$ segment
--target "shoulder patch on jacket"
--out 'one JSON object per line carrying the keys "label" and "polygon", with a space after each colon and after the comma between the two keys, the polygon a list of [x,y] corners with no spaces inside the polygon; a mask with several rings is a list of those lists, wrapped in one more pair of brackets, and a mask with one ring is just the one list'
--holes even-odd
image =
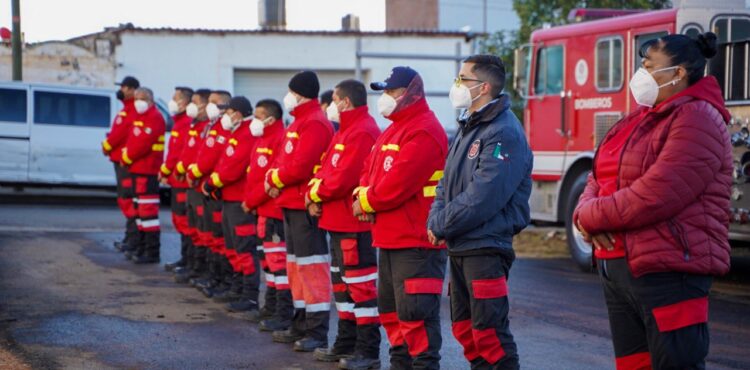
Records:
{"label": "shoulder patch on jacket", "polygon": [[477,138],[471,145],[468,151],[467,156],[468,159],[473,159],[477,157],[479,153],[481,145],[481,140]]}

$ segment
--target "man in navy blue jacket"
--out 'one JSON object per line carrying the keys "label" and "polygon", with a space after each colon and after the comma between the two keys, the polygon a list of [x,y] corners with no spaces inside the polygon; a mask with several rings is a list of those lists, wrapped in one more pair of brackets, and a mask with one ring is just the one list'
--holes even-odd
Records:
{"label": "man in navy blue jacket", "polygon": [[505,83],[505,68],[499,57],[488,55],[475,55],[465,60],[459,75],[451,89],[450,98],[454,107],[466,109],[459,119],[460,129],[454,142],[450,147],[443,178],[439,183],[428,221],[428,236],[433,244],[447,243],[450,260],[452,327],[453,334],[463,347],[465,356],[474,369],[519,369],[517,348],[509,328],[508,313],[509,309],[506,278],[515,257],[511,239],[528,225],[530,218],[529,202],[533,157],[525,136],[522,125],[512,112],[508,95],[501,93]]}

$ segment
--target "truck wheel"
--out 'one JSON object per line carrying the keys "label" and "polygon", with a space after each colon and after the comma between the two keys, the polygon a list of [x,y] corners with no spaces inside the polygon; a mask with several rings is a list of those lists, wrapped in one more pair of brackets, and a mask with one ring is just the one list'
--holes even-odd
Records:
{"label": "truck wheel", "polygon": [[581,270],[588,272],[592,271],[592,248],[591,244],[585,242],[582,235],[574,225],[573,220],[573,214],[578,202],[578,200],[586,185],[588,171],[579,176],[575,181],[571,187],[568,196],[565,223],[568,247],[573,260],[574,260]]}

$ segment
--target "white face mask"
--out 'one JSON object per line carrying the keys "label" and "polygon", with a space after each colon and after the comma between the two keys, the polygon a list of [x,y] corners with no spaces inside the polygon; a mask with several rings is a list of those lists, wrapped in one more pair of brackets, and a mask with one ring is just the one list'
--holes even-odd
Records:
{"label": "white face mask", "polygon": [[679,68],[678,66],[674,66],[656,70],[650,73],[646,69],[642,67],[638,69],[631,79],[629,85],[630,90],[637,104],[649,107],[653,107],[656,101],[658,95],[659,89],[670,84],[675,85],[680,79],[673,80],[659,86],[657,82],[653,77],[653,73]]}
{"label": "white face mask", "polygon": [[149,106],[148,102],[144,100],[135,100],[134,105],[137,112],[137,113],[142,114],[148,110]]}
{"label": "white face mask", "polygon": [[213,103],[209,103],[206,108],[206,112],[210,120],[213,121],[219,117],[221,113],[217,105]]}
{"label": "white face mask", "polygon": [[265,125],[263,121],[257,118],[254,118],[251,123],[249,127],[252,136],[257,137],[263,136]]}
{"label": "white face mask", "polygon": [[173,100],[170,100],[168,104],[168,108],[170,115],[174,115],[178,113],[179,109],[179,106],[177,102]]}
{"label": "white face mask", "polygon": [[198,114],[199,110],[198,106],[194,103],[191,102],[191,103],[187,105],[186,110],[186,114],[191,118],[196,118]]}
{"label": "white face mask", "polygon": [[340,113],[335,102],[331,102],[331,104],[327,107],[326,111],[328,119],[331,121],[339,122],[340,118]]}
{"label": "white face mask", "polygon": [[485,83],[481,83],[477,85],[470,88],[460,83],[457,87],[454,83],[451,87],[449,94],[449,98],[453,107],[459,109],[467,109],[471,106],[474,101],[480,97],[480,94],[474,98],[471,97],[471,90],[481,86]]}
{"label": "white face mask", "polygon": [[221,120],[221,124],[223,129],[229,131],[230,131],[234,129],[236,125],[229,114],[225,113],[222,117]]}
{"label": "white face mask", "polygon": [[385,117],[387,117],[391,115],[395,109],[397,105],[396,99],[385,93],[383,93],[377,102],[378,112]]}
{"label": "white face mask", "polygon": [[283,99],[284,107],[285,105],[286,110],[291,112],[293,110],[297,107],[298,103],[297,99],[292,92],[288,92]]}

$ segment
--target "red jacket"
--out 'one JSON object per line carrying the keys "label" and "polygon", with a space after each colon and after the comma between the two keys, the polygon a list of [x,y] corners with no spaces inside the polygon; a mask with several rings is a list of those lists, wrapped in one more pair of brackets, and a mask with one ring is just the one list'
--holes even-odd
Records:
{"label": "red jacket", "polygon": [[253,150],[251,150],[249,164],[247,169],[246,186],[244,196],[244,203],[248,208],[257,210],[258,216],[281,220],[283,218],[281,210],[273,199],[265,192],[264,181],[267,171],[274,166],[277,157],[280,152],[285,133],[282,121],[278,120],[264,129],[263,135],[256,140]]}
{"label": "red jacket", "polygon": [[189,167],[186,176],[196,184],[196,189],[200,189],[210,173],[212,173],[229,140],[231,132],[224,129],[218,120],[205,128],[205,140],[200,145],[195,161]]}
{"label": "red jacket", "polygon": [[135,174],[146,175],[157,175],[163,162],[164,142],[164,136],[166,127],[164,119],[154,104],[147,111],[142,114],[135,116],[132,126],[132,129],[128,137],[126,145],[122,148],[121,161],[127,165],[130,172]]}
{"label": "red jacket", "polygon": [[170,176],[174,171],[176,166],[179,161],[183,149],[188,140],[189,132],[193,119],[188,116],[183,112],[173,116],[174,125],[171,131],[166,158],[160,169],[161,174],[169,179],[170,186],[174,188],[187,188],[187,183],[184,181],[178,181],[176,177]]}
{"label": "red jacket", "polygon": [[[619,232],[624,234],[626,257],[633,275],[637,277],[650,273],[673,271],[707,275],[721,275],[729,271],[730,249],[728,239],[730,196],[732,181],[732,154],[726,122],[731,118],[729,112],[725,109],[720,87],[713,77],[705,77],[682,93],[648,111],[625,145],[620,161],[617,191],[609,196],[598,197],[599,187],[595,177],[591,175],[573,216],[588,233]],[[604,138],[605,142],[619,131],[631,116],[641,114],[644,107],[617,123]]]}
{"label": "red jacket", "polygon": [[249,128],[251,118],[242,122],[232,131],[224,150],[219,159],[209,179],[206,180],[209,185],[216,188],[221,189],[221,196],[222,200],[232,202],[239,202],[243,201],[246,182],[246,170],[250,160],[251,152],[257,139],[251,135]]}
{"label": "red jacket", "polygon": [[131,130],[133,120],[137,113],[134,106],[134,99],[130,99],[123,101],[124,106],[117,115],[114,120],[110,130],[102,144],[102,148],[109,154],[110,161],[120,164],[122,149],[125,145]]}
{"label": "red jacket", "polygon": [[208,120],[203,120],[205,121],[193,122],[188,130],[187,140],[180,154],[178,162],[175,166],[174,175],[186,175],[188,167],[195,162],[204,139],[207,132],[206,128],[210,121]]}
{"label": "red jacket", "polygon": [[375,121],[369,114],[367,105],[340,114],[340,129],[333,137],[327,151],[324,155],[321,168],[310,182],[308,196],[313,202],[322,203],[322,212],[319,222],[319,227],[326,230],[337,232],[362,232],[370,230],[370,224],[366,222],[361,222],[353,215],[351,194],[358,184],[358,178],[362,171],[365,159],[372,151],[373,146],[380,133]]}
{"label": "red jacket", "polygon": [[443,128],[434,114],[429,108],[425,99],[421,98],[411,105],[388,116],[393,122],[377,140],[372,152],[368,157],[360,182],[360,187],[355,190],[364,211],[375,214],[375,222],[372,227],[373,246],[391,249],[420,247],[425,248],[445,248],[444,244],[440,246],[434,246],[428,241],[426,223],[430,207],[435,195],[435,188],[442,175],[447,153],[447,137]]}
{"label": "red jacket", "polygon": [[304,210],[304,196],[309,181],[312,177],[333,135],[333,129],[331,124],[320,109],[320,104],[316,98],[296,107],[291,113],[295,118],[292,124],[287,128],[285,140],[275,166],[268,172],[266,181],[273,186],[281,190],[281,194],[276,200],[278,206],[282,208]]}

